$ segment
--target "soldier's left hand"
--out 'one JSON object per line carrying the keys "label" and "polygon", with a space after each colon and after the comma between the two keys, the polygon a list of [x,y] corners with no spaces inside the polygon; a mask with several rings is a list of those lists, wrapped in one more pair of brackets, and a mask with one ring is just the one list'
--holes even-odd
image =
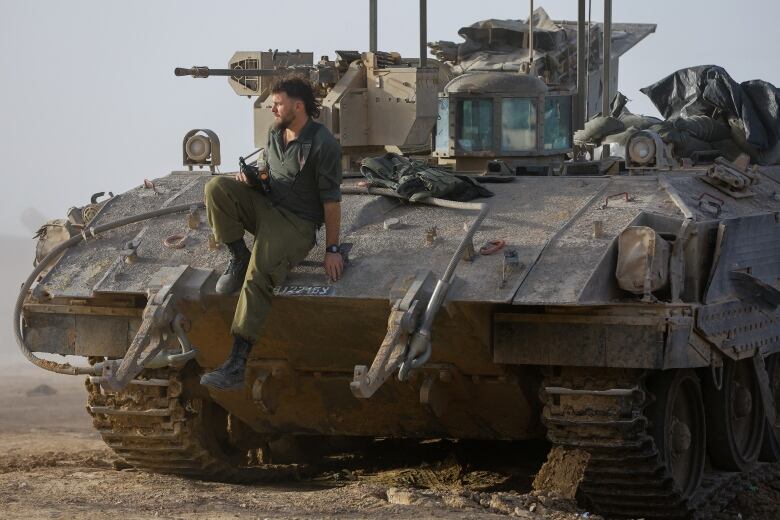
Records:
{"label": "soldier's left hand", "polygon": [[343,259],[340,253],[329,253],[325,253],[324,264],[326,273],[331,281],[337,281],[341,278],[343,271]]}

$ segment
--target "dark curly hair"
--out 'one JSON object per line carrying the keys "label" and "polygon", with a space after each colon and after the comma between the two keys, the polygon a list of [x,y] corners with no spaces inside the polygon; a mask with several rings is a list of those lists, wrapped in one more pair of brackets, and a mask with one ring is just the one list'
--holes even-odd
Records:
{"label": "dark curly hair", "polygon": [[279,79],[275,81],[271,88],[271,93],[276,94],[284,92],[288,97],[302,101],[304,103],[306,112],[309,117],[316,119],[320,114],[321,105],[315,98],[313,86],[309,80],[300,76],[287,76]]}

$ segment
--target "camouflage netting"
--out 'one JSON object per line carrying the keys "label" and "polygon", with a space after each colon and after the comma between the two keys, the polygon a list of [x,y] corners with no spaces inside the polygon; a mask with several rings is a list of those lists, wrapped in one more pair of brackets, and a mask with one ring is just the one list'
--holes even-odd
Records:
{"label": "camouflage netting", "polygon": [[[529,65],[528,36],[529,25],[527,20],[507,20],[489,19],[461,28],[458,33],[465,41],[461,43],[439,41],[428,44],[432,53],[440,60],[450,65],[454,74],[460,74],[470,71],[482,70],[501,71],[524,71]],[[533,13],[534,40],[533,73],[543,77],[548,84],[571,85],[576,84],[576,22],[566,21],[552,21],[543,8],[536,8]],[[644,38],[655,30],[655,24],[640,24],[614,23],[612,34],[612,60],[621,56]],[[601,64],[601,24],[593,23],[590,30],[591,38],[588,60],[589,72],[597,71]]]}
{"label": "camouflage netting", "polygon": [[[465,41],[459,44],[446,41],[432,42],[429,46],[436,57],[453,65],[454,72],[460,74],[470,70],[503,70],[518,71],[529,61],[529,54],[527,44],[528,22],[520,20],[504,20],[491,19],[477,22],[470,26],[461,28],[458,33]],[[534,10],[534,49],[540,57],[546,53],[563,49],[576,37],[576,33],[555,24],[541,7]]]}

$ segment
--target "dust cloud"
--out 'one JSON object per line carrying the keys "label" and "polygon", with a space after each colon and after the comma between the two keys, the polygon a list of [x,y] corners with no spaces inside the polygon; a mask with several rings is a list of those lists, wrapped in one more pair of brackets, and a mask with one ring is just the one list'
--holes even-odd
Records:
{"label": "dust cloud", "polygon": [[29,237],[6,235],[0,235],[0,255],[2,255],[2,272],[0,276],[0,315],[2,319],[0,329],[0,364],[4,366],[27,363],[24,357],[20,354],[14,341],[11,324],[14,304],[22,284],[33,268],[33,264],[36,241],[32,239],[32,233]]}

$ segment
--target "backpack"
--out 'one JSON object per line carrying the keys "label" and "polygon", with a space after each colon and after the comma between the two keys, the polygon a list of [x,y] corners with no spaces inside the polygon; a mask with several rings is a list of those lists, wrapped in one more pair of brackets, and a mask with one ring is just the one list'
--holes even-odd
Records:
{"label": "backpack", "polygon": [[439,198],[464,202],[479,197],[490,197],[494,194],[482,186],[471,176],[454,174],[442,168],[431,166],[421,161],[416,161],[394,153],[387,153],[378,157],[365,158],[361,163],[361,172],[372,185],[392,189],[405,198],[413,201],[429,197]]}

